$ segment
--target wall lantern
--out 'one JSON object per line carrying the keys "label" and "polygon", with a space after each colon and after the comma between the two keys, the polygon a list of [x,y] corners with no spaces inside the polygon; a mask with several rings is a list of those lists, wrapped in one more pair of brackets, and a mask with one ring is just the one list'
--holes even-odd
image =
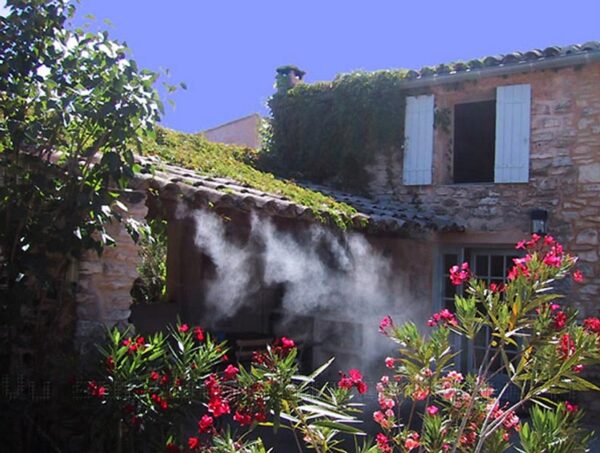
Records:
{"label": "wall lantern", "polygon": [[537,234],[543,236],[547,234],[547,227],[548,211],[541,209],[535,209],[531,211],[531,230],[532,234]]}

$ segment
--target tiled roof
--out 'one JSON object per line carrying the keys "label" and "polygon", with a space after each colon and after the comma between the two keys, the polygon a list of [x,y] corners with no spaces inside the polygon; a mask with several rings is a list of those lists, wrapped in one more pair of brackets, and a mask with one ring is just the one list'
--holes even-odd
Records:
{"label": "tiled roof", "polygon": [[465,62],[461,61],[433,66],[424,67],[419,70],[409,70],[404,77],[408,80],[426,79],[449,75],[472,72],[494,68],[516,68],[520,65],[522,66],[533,65],[554,60],[558,63],[563,58],[566,62],[566,57],[578,55],[593,54],[600,56],[600,41],[591,41],[583,44],[577,44],[560,47],[558,46],[553,46],[543,49],[537,49],[521,52],[514,52],[501,55],[488,56],[481,58],[472,60]]}
{"label": "tiled roof", "polygon": [[[294,202],[283,196],[258,190],[229,179],[205,176],[193,171],[180,167],[164,163],[155,157],[137,157],[138,161],[146,168],[139,176],[152,187],[164,192],[172,191],[187,198],[195,205],[205,205],[209,203],[215,208],[232,208],[244,211],[256,210],[267,215],[310,221],[317,221],[317,217],[311,209]],[[320,191],[354,207],[358,212],[350,219],[354,229],[380,234],[398,234],[413,231],[463,231],[465,227],[445,219],[407,208],[386,209],[372,200],[321,187],[305,185],[307,188]]]}
{"label": "tiled roof", "polygon": [[448,216],[437,215],[422,208],[418,208],[413,205],[395,203],[391,203],[344,192],[336,189],[311,183],[304,183],[303,186],[310,189],[318,191],[330,196],[338,201],[345,203],[353,207],[359,212],[367,216],[376,224],[385,223],[403,223],[417,225],[420,229],[446,232],[451,231],[464,231],[464,225],[457,223]]}

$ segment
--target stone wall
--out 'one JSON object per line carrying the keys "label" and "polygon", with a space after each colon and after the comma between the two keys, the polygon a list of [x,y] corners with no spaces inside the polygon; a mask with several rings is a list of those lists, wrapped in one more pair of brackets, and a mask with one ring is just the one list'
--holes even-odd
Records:
{"label": "stone wall", "polygon": [[[77,296],[75,343],[80,352],[84,353],[89,351],[97,340],[102,339],[106,332],[106,328],[117,326],[125,328],[129,325],[128,320],[131,313],[130,308],[133,301],[130,292],[134,281],[137,277],[137,267],[140,261],[137,247],[122,223],[116,223],[108,226],[108,234],[115,239],[117,246],[113,247],[106,247],[101,256],[94,251],[88,251],[83,257],[79,266],[79,278]],[[129,193],[120,199],[128,206],[128,211],[125,215],[141,221],[146,217],[145,193],[142,191]]]}
{"label": "stone wall", "polygon": [[[571,300],[582,312],[582,316],[597,315],[600,296],[599,236],[600,232],[600,62],[596,64],[501,77],[486,78],[476,82],[437,86],[411,94],[434,94],[436,110],[448,109],[450,113],[450,124],[448,128],[436,127],[434,134],[433,184],[428,186],[402,186],[402,152],[398,152],[391,161],[383,156],[370,168],[371,180],[369,188],[372,195],[386,203],[410,203],[416,206],[423,206],[439,215],[447,215],[467,225],[467,233],[461,237],[440,237],[440,241],[466,241],[482,245],[492,242],[509,244],[530,233],[530,209],[539,208],[549,211],[548,231],[566,245],[568,250],[580,257],[579,265],[586,278],[585,284],[573,288]],[[454,104],[495,99],[496,86],[531,83],[532,93],[530,165],[530,182],[526,184],[502,184],[486,183],[452,184],[452,113]]]}

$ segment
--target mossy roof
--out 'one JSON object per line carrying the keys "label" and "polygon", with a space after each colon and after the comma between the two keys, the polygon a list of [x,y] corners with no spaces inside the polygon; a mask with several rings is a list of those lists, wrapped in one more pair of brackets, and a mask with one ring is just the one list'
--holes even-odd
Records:
{"label": "mossy roof", "polygon": [[165,163],[191,170],[204,177],[225,178],[234,181],[243,186],[259,190],[277,197],[286,199],[310,209],[319,220],[332,223],[340,227],[344,228],[352,223],[352,219],[358,212],[352,207],[320,192],[304,188],[293,181],[276,178],[273,174],[259,170],[252,165],[255,160],[257,151],[250,148],[211,142],[200,135],[180,132],[160,127],[157,131],[155,139],[148,139],[143,143],[142,156],[156,156]]}

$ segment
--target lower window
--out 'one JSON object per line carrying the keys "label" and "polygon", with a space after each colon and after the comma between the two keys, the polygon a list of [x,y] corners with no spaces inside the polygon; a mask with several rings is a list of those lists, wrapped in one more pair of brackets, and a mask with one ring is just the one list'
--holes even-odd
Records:
{"label": "lower window", "polygon": [[[449,270],[452,265],[468,262],[471,269],[479,279],[485,281],[488,285],[492,283],[499,284],[505,284],[508,271],[513,265],[513,259],[520,255],[513,249],[456,248],[444,252],[442,256],[442,272],[441,295],[442,307],[455,312],[454,295],[462,294],[463,286],[454,286],[449,280]],[[490,347],[490,333],[488,329],[483,329],[475,340],[467,345],[456,345],[464,352],[459,356],[460,368],[466,371],[477,369],[480,365]]]}

